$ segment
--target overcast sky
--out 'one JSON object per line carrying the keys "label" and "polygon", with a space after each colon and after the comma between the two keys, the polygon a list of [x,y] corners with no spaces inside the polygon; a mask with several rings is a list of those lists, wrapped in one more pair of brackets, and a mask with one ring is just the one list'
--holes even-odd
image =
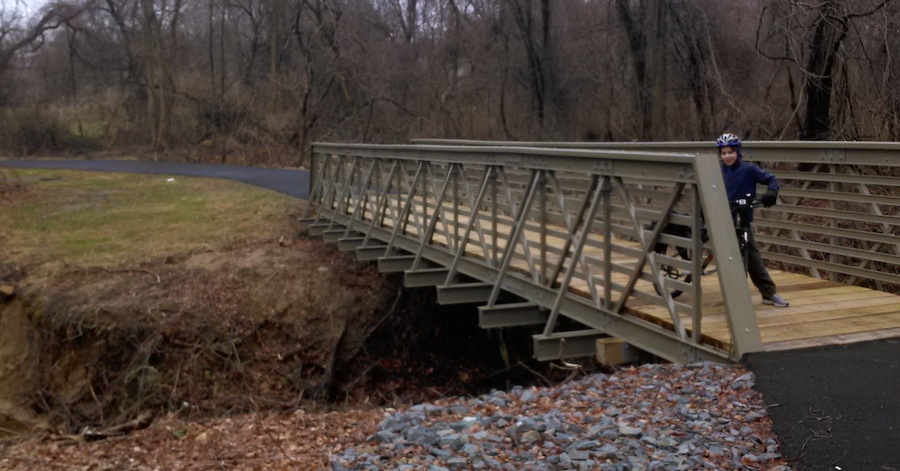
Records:
{"label": "overcast sky", "polygon": [[[28,9],[29,13],[33,13],[40,9],[44,5],[50,0],[18,0],[25,4],[27,9]],[[15,3],[16,0],[2,0],[4,5],[8,6],[12,3]]]}

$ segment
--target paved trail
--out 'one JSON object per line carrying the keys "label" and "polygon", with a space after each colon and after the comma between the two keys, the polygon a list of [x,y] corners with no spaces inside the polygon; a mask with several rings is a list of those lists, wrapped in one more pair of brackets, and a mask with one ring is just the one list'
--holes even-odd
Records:
{"label": "paved trail", "polygon": [[824,347],[796,351],[750,354],[745,361],[757,376],[756,389],[762,393],[787,458],[797,458],[797,470],[900,471],[900,338],[842,346]]}
{"label": "paved trail", "polygon": [[222,178],[234,180],[266,188],[300,198],[306,198],[309,194],[309,171],[302,170],[271,169],[232,165],[198,164],[156,161],[92,160],[0,160],[0,167],[61,169],[158,174]]}
{"label": "paved trail", "polygon": [[[900,338],[880,341],[796,351],[750,354],[744,360],[757,376],[756,389],[762,393],[767,404],[786,457],[792,458],[795,469],[815,471],[900,471]],[[267,188],[300,198],[309,197],[309,175],[307,171],[270,169],[237,166],[137,161],[66,160],[0,160],[0,167],[66,169],[160,174],[226,178]]]}

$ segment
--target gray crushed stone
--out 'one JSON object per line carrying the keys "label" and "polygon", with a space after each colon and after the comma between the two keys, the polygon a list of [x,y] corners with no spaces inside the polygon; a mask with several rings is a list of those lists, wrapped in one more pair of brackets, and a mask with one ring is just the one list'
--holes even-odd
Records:
{"label": "gray crushed stone", "polygon": [[753,388],[753,375],[740,366],[711,363],[700,363],[686,366],[646,365],[619,370],[612,374],[594,374],[553,387],[519,387],[470,398],[451,398],[388,413],[366,443],[331,457],[331,466],[334,471],[391,469],[443,471],[467,469],[484,470],[606,470],[610,471],[736,469],[775,471],[791,471],[783,459],[760,395]]}

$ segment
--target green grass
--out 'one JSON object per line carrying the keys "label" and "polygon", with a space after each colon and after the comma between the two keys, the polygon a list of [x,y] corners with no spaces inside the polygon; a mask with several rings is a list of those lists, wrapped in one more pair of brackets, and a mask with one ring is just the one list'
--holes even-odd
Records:
{"label": "green grass", "polygon": [[12,192],[0,201],[0,243],[7,258],[31,261],[57,259],[77,265],[113,265],[134,262],[193,250],[218,247],[238,239],[270,239],[279,235],[290,236],[290,215],[299,213],[304,202],[275,192],[231,181],[174,176],[39,170],[6,170],[7,176],[23,182],[23,191]]}

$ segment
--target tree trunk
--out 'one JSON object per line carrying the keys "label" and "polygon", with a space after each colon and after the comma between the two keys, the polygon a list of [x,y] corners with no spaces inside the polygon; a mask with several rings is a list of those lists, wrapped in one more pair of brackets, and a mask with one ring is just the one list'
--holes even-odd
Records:
{"label": "tree trunk", "polygon": [[552,57],[552,10],[550,0],[540,0],[540,25],[536,26],[535,16],[532,7],[531,0],[524,0],[524,5],[518,0],[507,0],[511,7],[516,26],[525,48],[528,67],[532,106],[536,115],[539,127],[543,130],[547,117],[556,114],[555,104],[558,99],[558,94],[555,88],[555,72]]}
{"label": "tree trunk", "polygon": [[834,73],[838,52],[849,27],[847,18],[837,16],[838,12],[832,0],[826,0],[819,6],[819,15],[814,27],[806,64],[807,73],[805,82],[806,110],[802,128],[801,140],[828,140],[831,136],[831,100],[834,81]]}
{"label": "tree trunk", "polygon": [[642,140],[650,140],[652,132],[652,112],[651,93],[649,81],[649,70],[647,52],[647,39],[643,7],[639,6],[636,11],[632,10],[628,0],[616,0],[615,7],[620,20],[624,28],[628,43],[631,62],[634,70],[636,82],[636,106],[639,116],[640,126],[637,137]]}
{"label": "tree trunk", "polygon": [[283,0],[270,0],[270,20],[269,43],[269,96],[268,108],[269,114],[275,111],[278,99],[278,50],[282,35],[281,30],[281,18],[283,14]]}

